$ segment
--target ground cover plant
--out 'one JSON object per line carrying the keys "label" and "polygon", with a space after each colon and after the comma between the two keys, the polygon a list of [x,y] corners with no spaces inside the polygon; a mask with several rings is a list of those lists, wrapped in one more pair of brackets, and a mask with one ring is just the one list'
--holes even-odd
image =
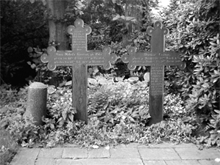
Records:
{"label": "ground cover plant", "polygon": [[[196,114],[186,110],[183,102],[178,95],[165,94],[164,111],[165,111],[164,120],[160,123],[148,127],[150,117],[148,110],[148,98],[149,88],[146,82],[138,82],[122,81],[116,82],[102,78],[105,82],[98,81],[88,86],[88,104],[89,122],[86,126],[83,122],[74,121],[75,110],[72,106],[72,95],[70,86],[58,87],[49,86],[48,103],[48,108],[49,114],[44,119],[45,124],[42,126],[36,126],[32,124],[30,120],[24,117],[27,90],[26,88],[17,93],[16,99],[1,106],[0,116],[1,126],[10,133],[14,141],[23,146],[32,147],[35,145],[46,147],[52,147],[58,144],[69,143],[76,143],[87,147],[95,145],[99,146],[114,145],[122,143],[138,142],[147,144],[150,143],[159,143],[165,141],[170,141],[178,143],[183,142],[193,142],[198,144],[203,143],[209,146],[220,145],[219,132],[215,137],[208,132],[213,130],[211,126],[207,126],[207,130],[203,136],[199,136],[197,130],[199,126],[196,118]],[[203,140],[208,139],[208,141]]]}
{"label": "ground cover plant", "polygon": [[11,87],[7,85],[2,85],[0,88],[1,93],[0,96],[0,144],[0,164],[4,165],[5,164],[10,161],[17,151],[19,146],[17,142],[12,136],[5,128],[7,128],[9,124],[13,119],[20,118],[19,116],[21,111],[19,110],[24,110],[24,105],[22,108],[22,106],[24,102],[20,101],[19,103],[19,96],[24,96],[26,95],[22,94],[22,90],[19,92],[16,90],[11,89]]}
{"label": "ground cover plant", "polygon": [[9,133],[2,129],[0,129],[0,136],[1,134],[0,139],[0,164],[3,165],[6,163],[4,162],[9,162],[16,153],[18,148],[18,146],[16,142],[12,139]]}
{"label": "ground cover plant", "polygon": [[[48,114],[44,119],[45,124],[41,126],[35,126],[31,121],[31,119],[25,118],[24,114],[26,105],[27,95],[27,88],[24,88],[19,91],[13,90],[9,86],[0,87],[3,89],[0,95],[2,101],[0,109],[0,124],[5,136],[1,136],[0,143],[0,155],[5,154],[9,156],[3,161],[8,162],[16,151],[18,145],[24,147],[31,147],[35,146],[42,147],[53,147],[59,144],[70,143],[78,144],[85,147],[93,147],[108,146],[120,144],[125,144],[133,142],[148,144],[153,143],[172,142],[176,143],[191,142],[201,146],[216,146],[220,147],[220,134],[219,130],[215,131],[215,127],[211,124],[201,131],[199,123],[195,112],[189,111],[184,107],[184,103],[179,95],[171,94],[165,94],[164,109],[164,120],[160,123],[149,126],[148,123],[150,116],[148,111],[149,87],[146,82],[132,81],[121,81],[115,82],[111,79],[100,76],[95,79],[89,79],[88,92],[88,108],[89,120],[88,124],[78,121],[74,121],[75,110],[72,106],[72,94],[71,87],[63,85],[62,87],[48,86]],[[7,137],[8,142],[3,142],[3,137]]]}

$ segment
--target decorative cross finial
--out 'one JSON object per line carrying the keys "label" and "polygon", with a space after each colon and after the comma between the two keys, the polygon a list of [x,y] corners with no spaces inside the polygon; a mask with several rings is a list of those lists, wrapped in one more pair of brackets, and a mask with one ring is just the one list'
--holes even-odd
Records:
{"label": "decorative cross finial", "polygon": [[165,48],[165,39],[164,39],[166,34],[168,34],[168,32],[169,32],[167,28],[164,28],[161,22],[157,21],[156,23],[155,21],[154,28],[153,27],[149,27],[147,28],[147,32],[151,37],[151,52],[155,53],[159,53],[162,54],[164,52]]}
{"label": "decorative cross finial", "polygon": [[70,25],[67,30],[68,32],[72,37],[72,50],[80,51],[84,50],[87,51],[87,35],[89,35],[92,31],[92,29],[88,26],[84,26],[84,24],[83,20],[79,19],[78,19],[74,22],[74,26]]}

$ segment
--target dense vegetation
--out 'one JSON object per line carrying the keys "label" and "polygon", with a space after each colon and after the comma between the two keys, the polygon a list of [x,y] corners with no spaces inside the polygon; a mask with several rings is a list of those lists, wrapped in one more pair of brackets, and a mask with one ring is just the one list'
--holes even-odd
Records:
{"label": "dense vegetation", "polygon": [[[84,146],[102,146],[133,142],[146,143],[158,143],[163,141],[182,142],[191,142],[204,146],[220,146],[220,43],[220,18],[219,1],[193,0],[189,1],[185,0],[178,1],[172,0],[169,8],[163,10],[159,16],[152,15],[151,8],[157,8],[157,1],[151,0],[111,0],[107,1],[101,0],[80,1],[76,0],[68,1],[68,6],[63,19],[59,20],[52,17],[43,3],[47,1],[24,0],[20,1],[10,0],[1,0],[1,61],[0,80],[1,84],[0,89],[0,134],[0,158],[5,156],[5,163],[15,152],[18,145],[31,147],[35,145],[50,147],[67,142],[80,144]],[[72,24],[77,17],[81,18],[94,30],[88,38],[88,49],[99,49],[107,45],[111,47],[114,53],[118,56],[125,54],[130,46],[134,46],[142,50],[150,50],[150,38],[146,33],[146,27],[151,25],[156,20],[161,20],[170,31],[166,41],[166,48],[179,51],[186,66],[182,71],[176,67],[165,67],[165,84],[164,121],[154,125],[148,126],[149,119],[148,106],[149,88],[146,82],[136,82],[124,81],[114,82],[114,76],[126,76],[129,72],[126,64],[122,63],[120,59],[115,63],[111,71],[105,71],[101,66],[88,68],[91,78],[88,87],[88,102],[89,124],[86,125],[82,122],[74,121],[75,110],[71,105],[71,86],[65,85],[67,81],[71,79],[71,67],[60,67],[52,74],[38,58],[44,53],[48,43],[48,19],[63,22],[67,25]],[[40,81],[50,85],[48,91],[48,116],[44,118],[45,125],[36,127],[30,120],[24,117],[26,106],[28,81]],[[144,72],[150,68],[144,67],[137,67],[136,72]],[[56,40],[55,45],[60,45]],[[9,136],[14,138],[7,138]]]}
{"label": "dense vegetation", "polygon": [[27,50],[28,47],[33,47],[46,48],[48,35],[47,28],[47,23],[44,16],[46,7],[36,1],[33,5],[29,2],[15,1],[11,1],[3,0],[1,3],[1,37],[0,35],[1,43],[1,56],[0,83],[2,84],[6,83],[15,86],[21,86],[23,85],[33,78],[36,74],[35,72],[27,63],[30,59]]}
{"label": "dense vegetation", "polygon": [[[172,68],[167,69],[167,73],[171,89],[173,89],[177,92],[181,92],[181,96],[186,102],[185,104],[187,109],[196,113],[199,119],[197,120],[206,131],[210,130],[210,127],[213,128],[212,134],[218,134],[217,132],[220,128],[220,77],[220,38],[219,34],[220,30],[220,9],[219,11],[220,2],[215,0],[213,1],[183,1],[180,3],[172,1],[170,9],[166,10],[162,17],[164,22],[171,32],[168,40],[171,49],[179,49],[182,53],[182,58],[186,65],[185,71],[177,72]],[[178,78],[180,79],[172,79],[174,78]]]}
{"label": "dense vegetation", "polygon": [[[165,112],[167,117],[166,120],[161,123],[147,127],[150,116],[148,110],[148,102],[149,88],[146,84],[146,82],[139,82],[135,83],[127,81],[125,82],[121,81],[116,83],[103,77],[97,77],[98,83],[91,83],[88,89],[89,95],[88,102],[89,124],[87,125],[81,122],[74,122],[73,119],[75,112],[71,104],[71,90],[69,86],[55,88],[52,85],[49,89],[48,106],[49,115],[44,118],[45,125],[41,126],[36,126],[32,124],[31,120],[25,119],[24,115],[26,104],[27,88],[23,88],[18,94],[15,90],[10,93],[5,91],[1,98],[4,98],[6,106],[2,107],[1,120],[1,125],[11,133],[16,141],[23,146],[28,146],[30,147],[37,143],[41,145],[49,147],[66,142],[70,142],[82,144],[86,146],[95,145],[101,146],[104,145],[114,145],[120,143],[139,142],[144,143],[159,142],[163,141],[186,142],[192,141],[193,131],[195,131],[197,124],[192,122],[196,118],[191,113],[186,111],[179,96],[169,94],[165,98]],[[6,103],[10,101],[10,104]]]}

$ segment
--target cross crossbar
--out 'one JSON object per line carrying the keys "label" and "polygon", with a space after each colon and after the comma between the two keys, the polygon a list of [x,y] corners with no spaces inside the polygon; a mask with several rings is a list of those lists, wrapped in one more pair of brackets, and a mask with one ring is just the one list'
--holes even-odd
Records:
{"label": "cross crossbar", "polygon": [[84,24],[83,20],[79,19],[77,19],[74,23],[75,26],[70,25],[67,30],[68,32],[72,37],[72,45],[71,43],[72,50],[63,50],[65,51],[58,50],[53,46],[48,47],[47,50],[48,55],[44,54],[45,55],[41,56],[41,62],[47,63],[48,61],[48,69],[52,71],[53,70],[55,70],[57,66],[71,66],[74,68],[76,68],[83,64],[88,65],[103,65],[104,69],[108,70],[111,66],[111,63],[116,61],[117,59],[116,55],[115,54],[111,54],[111,50],[108,46],[102,51],[88,51],[87,48],[87,35],[91,33],[91,28],[88,26],[84,26]]}
{"label": "cross crossbar", "polygon": [[137,52],[137,49],[132,47],[132,48],[129,49],[128,52],[129,55],[125,55],[122,57],[122,61],[128,63],[128,67],[130,70],[134,70],[136,66],[163,66],[180,65],[181,67],[182,63],[181,59],[178,55],[178,53],[171,51],[166,51],[161,54],[157,53],[149,52]]}
{"label": "cross crossbar", "polygon": [[48,69],[51,70],[55,70],[57,66],[71,66],[75,68],[78,67],[83,64],[90,65],[103,65],[104,69],[108,70],[111,66],[111,63],[115,61],[116,60],[116,56],[111,54],[111,52],[110,48],[106,47],[103,51],[86,51],[76,52],[68,50],[66,51],[57,51],[55,47],[51,46],[47,48],[47,54],[48,52],[49,56],[46,55],[42,56],[41,60],[45,63],[48,62]]}

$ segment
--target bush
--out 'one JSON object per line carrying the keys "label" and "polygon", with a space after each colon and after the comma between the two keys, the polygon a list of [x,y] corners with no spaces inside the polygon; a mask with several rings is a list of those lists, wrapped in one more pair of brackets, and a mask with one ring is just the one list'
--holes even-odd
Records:
{"label": "bush", "polygon": [[[186,110],[196,114],[197,119],[196,120],[200,126],[200,132],[207,132],[211,131],[210,133],[219,131],[218,125],[219,121],[218,117],[212,117],[219,114],[220,108],[220,90],[219,86],[220,82],[220,50],[219,23],[220,19],[219,0],[210,1],[200,0],[198,1],[183,1],[178,4],[175,0],[171,4],[171,8],[163,14],[163,19],[170,31],[168,38],[169,50],[179,50],[182,54],[182,59],[186,65],[185,71],[179,71],[173,68],[167,68],[166,74],[169,81],[168,84],[171,89],[181,91],[181,97],[186,101]],[[211,143],[217,143],[216,139]],[[209,133],[207,136],[210,137]]]}

